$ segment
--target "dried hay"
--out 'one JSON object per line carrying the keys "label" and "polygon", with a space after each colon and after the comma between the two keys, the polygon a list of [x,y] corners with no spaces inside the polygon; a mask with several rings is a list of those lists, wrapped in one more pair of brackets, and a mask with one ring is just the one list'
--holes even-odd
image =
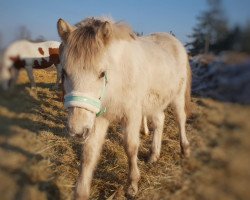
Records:
{"label": "dried hay", "polygon": [[[161,156],[158,162],[154,164],[148,164],[147,160],[150,147],[151,137],[141,135],[141,141],[139,153],[139,167],[141,171],[141,179],[139,183],[139,193],[135,199],[246,199],[250,196],[247,187],[250,179],[248,154],[250,146],[248,133],[250,129],[248,122],[250,107],[221,103],[210,100],[200,99],[193,99],[196,109],[193,116],[187,124],[187,132],[192,148],[191,158],[187,160],[180,158],[179,136],[175,119],[170,108],[166,112],[167,117],[165,121],[163,143]],[[30,90],[26,75],[22,73],[17,87],[11,92],[2,95],[0,99],[0,189],[1,199],[71,199],[79,172],[81,149],[81,142],[68,137],[64,126],[66,119],[66,114],[59,99],[59,93],[51,89],[55,80],[55,72],[39,70],[35,73],[38,84],[37,90]],[[110,127],[99,163],[95,172],[92,188],[91,199],[125,199],[124,190],[126,186],[127,170],[127,159],[122,146],[122,134],[119,124],[115,124]]]}

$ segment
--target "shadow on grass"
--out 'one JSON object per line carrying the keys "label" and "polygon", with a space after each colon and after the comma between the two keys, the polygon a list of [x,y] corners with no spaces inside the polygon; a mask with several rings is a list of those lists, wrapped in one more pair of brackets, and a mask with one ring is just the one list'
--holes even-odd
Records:
{"label": "shadow on grass", "polygon": [[0,166],[0,170],[7,174],[8,174],[13,177],[15,177],[16,181],[18,185],[19,186],[14,199],[16,200],[21,199],[25,199],[25,198],[27,194],[26,193],[25,187],[30,186],[38,186],[38,188],[41,192],[45,192],[46,195],[48,200],[60,199],[60,193],[58,187],[51,181],[33,181],[29,175],[21,169],[14,169],[8,168],[4,166]]}
{"label": "shadow on grass", "polygon": [[[13,133],[11,129],[12,125],[18,126],[25,129],[37,134],[42,131],[50,131],[56,135],[61,136],[64,129],[57,126],[52,127],[48,127],[48,125],[44,122],[48,121],[56,125],[64,123],[65,119],[65,116],[54,116],[47,110],[49,109],[53,110],[63,109],[61,107],[54,105],[50,102],[61,100],[58,96],[59,92],[52,90],[53,84],[39,83],[37,85],[38,90],[34,89],[32,91],[29,87],[29,84],[24,84],[18,85],[10,91],[5,92],[1,91],[0,102],[0,120],[1,124],[0,129],[0,134],[7,135],[12,135]],[[38,121],[37,119],[30,117],[31,115],[36,116],[40,116],[45,120],[43,121]],[[41,88],[50,90],[48,91],[54,92],[51,98],[47,92],[39,89]],[[42,106],[48,109],[40,109]]]}
{"label": "shadow on grass", "polygon": [[[22,84],[16,85],[11,91],[0,91],[0,137],[5,139],[1,141],[0,146],[1,150],[25,156],[29,162],[38,162],[44,158],[41,155],[27,151],[20,147],[8,143],[8,139],[20,133],[12,128],[16,126],[29,131],[35,134],[39,134],[43,131],[49,131],[60,137],[65,137],[64,128],[57,125],[64,123],[66,117],[62,115],[54,116],[50,113],[51,110],[60,109],[55,102],[61,100],[58,97],[59,93],[52,89],[54,84],[41,83],[37,83],[37,88],[31,90],[29,82],[27,84]],[[15,180],[18,186],[18,190],[15,195],[15,199],[25,199],[25,187],[30,186],[36,186],[41,191],[46,193],[48,199],[60,199],[60,193],[58,187],[53,182],[53,180],[40,181],[32,180],[31,174],[27,174],[24,168],[14,168],[11,166],[8,167],[4,166],[0,166],[0,170]],[[47,126],[49,121],[54,126]],[[39,118],[35,117],[39,115]]]}

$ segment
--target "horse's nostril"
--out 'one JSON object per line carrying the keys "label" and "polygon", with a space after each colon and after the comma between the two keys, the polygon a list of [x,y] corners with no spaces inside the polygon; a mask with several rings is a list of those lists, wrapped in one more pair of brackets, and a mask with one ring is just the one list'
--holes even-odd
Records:
{"label": "horse's nostril", "polygon": [[88,134],[89,130],[88,128],[85,128],[83,132],[83,134]]}
{"label": "horse's nostril", "polygon": [[90,132],[90,129],[86,128],[83,130],[83,138],[85,141],[88,137]]}

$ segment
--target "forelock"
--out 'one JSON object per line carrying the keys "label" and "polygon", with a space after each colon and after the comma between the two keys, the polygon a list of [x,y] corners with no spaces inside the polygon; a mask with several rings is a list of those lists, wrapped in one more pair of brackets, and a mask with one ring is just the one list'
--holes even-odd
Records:
{"label": "forelock", "polygon": [[[98,62],[100,58],[103,54],[106,47],[114,40],[132,40],[136,37],[134,33],[130,27],[126,24],[121,22],[115,23],[111,20],[103,18],[88,18],[80,22],[75,25],[77,27],[69,36],[67,43],[66,53],[64,54],[69,65],[76,62],[81,62],[82,67],[90,67],[94,66],[96,62]],[[107,21],[112,29],[112,33],[108,38],[104,38],[102,34],[102,27]]]}
{"label": "forelock", "polygon": [[72,62],[76,62],[80,60],[82,63],[83,61],[83,66],[88,67],[94,65],[94,61],[98,61],[97,60],[100,56],[104,47],[103,41],[101,39],[97,34],[98,30],[98,27],[100,27],[101,23],[100,21],[95,21],[95,23],[89,24],[83,26],[79,26],[76,30],[71,33],[68,39],[67,44],[67,60],[72,60]]}

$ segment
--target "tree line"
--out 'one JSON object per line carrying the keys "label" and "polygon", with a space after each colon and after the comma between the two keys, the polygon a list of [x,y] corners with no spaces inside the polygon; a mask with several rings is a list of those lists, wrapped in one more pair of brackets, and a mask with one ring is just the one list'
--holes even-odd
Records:
{"label": "tree line", "polygon": [[197,23],[193,30],[191,35],[189,35],[191,42],[187,43],[186,45],[191,55],[195,55],[201,53],[214,53],[216,54],[222,51],[234,51],[245,52],[250,53],[250,20],[244,25],[235,25],[231,27],[223,9],[222,4],[222,0],[207,0],[208,8],[207,10],[202,12],[197,18]]}
{"label": "tree line", "polygon": [[[40,35],[35,38],[33,38],[31,32],[25,25],[20,25],[22,26],[17,27],[15,36],[14,37],[14,41],[23,39],[35,42],[41,42],[46,41],[46,38],[42,35]],[[5,47],[3,43],[4,39],[2,32],[0,30],[0,51],[4,51],[3,50],[6,46]]]}

